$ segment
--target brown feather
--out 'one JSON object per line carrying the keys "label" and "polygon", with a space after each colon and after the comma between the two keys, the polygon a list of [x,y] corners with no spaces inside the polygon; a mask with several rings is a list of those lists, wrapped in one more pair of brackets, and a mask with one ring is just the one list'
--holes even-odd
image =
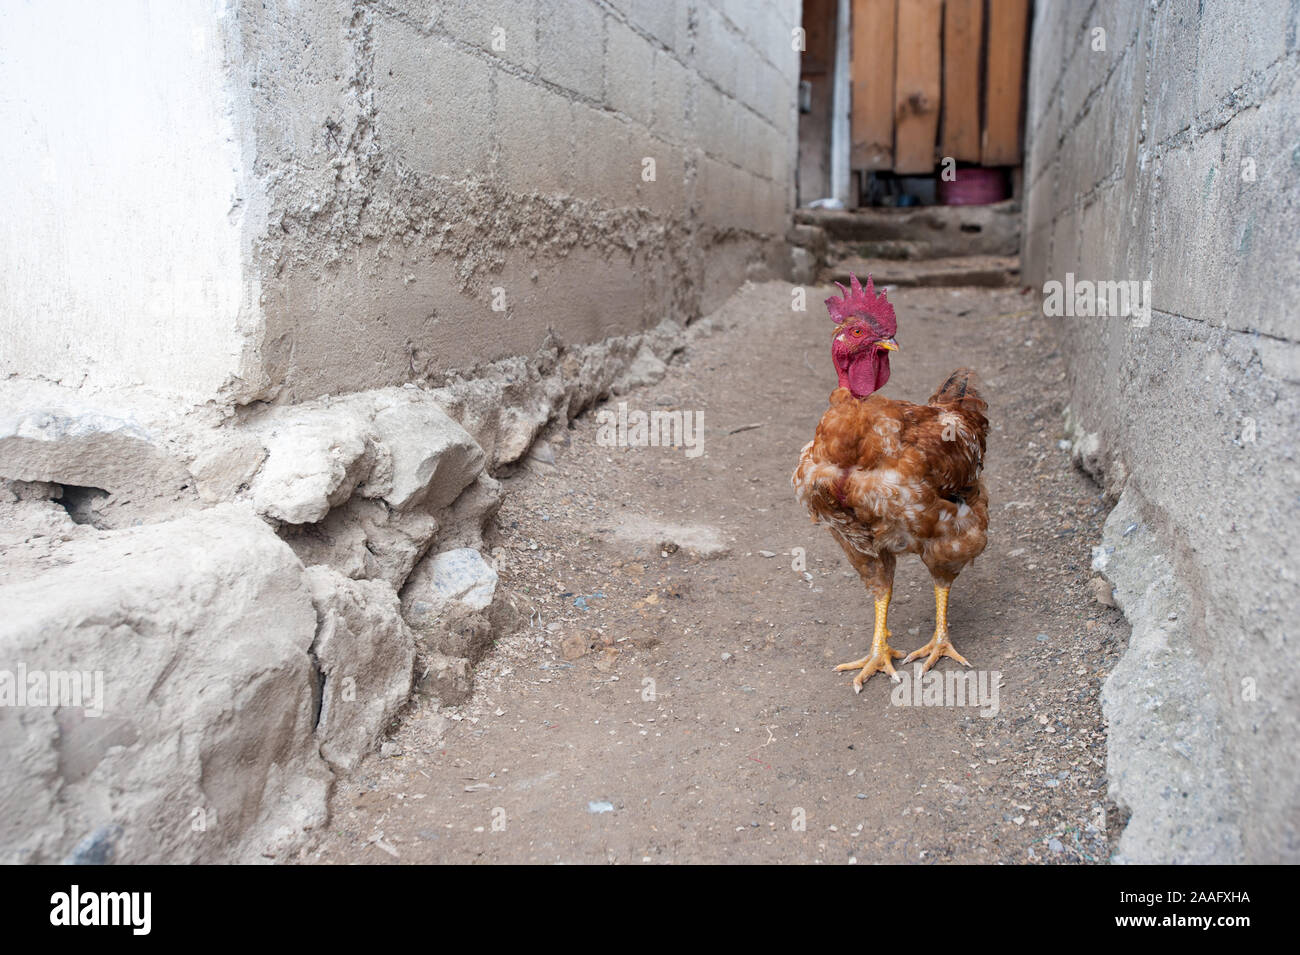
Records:
{"label": "brown feather", "polygon": [[987,408],[968,369],[957,369],[924,405],[889,399],[877,394],[858,400],[845,388],[834,390],[813,441],[804,450],[792,482],[816,522],[825,520],[870,588],[882,569],[876,565],[902,552],[918,553],[938,581],[949,582],[985,548],[988,519],[988,496],[980,478],[988,431]]}

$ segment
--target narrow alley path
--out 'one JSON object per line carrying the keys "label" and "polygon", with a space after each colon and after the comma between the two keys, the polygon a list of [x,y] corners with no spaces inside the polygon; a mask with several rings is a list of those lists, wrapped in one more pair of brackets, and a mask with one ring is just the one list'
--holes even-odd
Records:
{"label": "narrow alley path", "polygon": [[[1093,600],[1089,557],[1106,512],[1097,488],[1072,468],[1060,442],[1065,373],[1049,323],[1015,290],[923,288],[894,290],[900,347],[885,394],[922,402],[955,365],[978,368],[993,422],[985,470],[992,501],[989,547],[952,589],[953,642],[978,671],[1001,672],[995,716],[974,707],[891,706],[892,684],[878,675],[855,697],[850,674],[833,673],[832,665],[860,655],[870,639],[872,604],[836,544],[794,499],[789,476],[834,387],[824,289],[809,289],[807,312],[792,312],[789,285],[772,283],[742,288],[676,358],[663,380],[601,406],[703,412],[703,454],[670,447],[614,448],[597,445],[597,407],[548,437],[554,463],[533,459],[510,478],[493,545],[502,549],[502,585],[533,624],[498,642],[479,667],[473,699],[452,711],[413,704],[384,755],[375,754],[335,790],[330,827],[303,861],[331,864],[437,862],[1105,862],[1120,822],[1106,796],[1100,686],[1128,637],[1121,615]],[[929,577],[911,555],[900,561],[891,622],[894,646],[907,652],[927,641],[934,625]],[[800,547],[806,552],[806,573],[792,565]]]}

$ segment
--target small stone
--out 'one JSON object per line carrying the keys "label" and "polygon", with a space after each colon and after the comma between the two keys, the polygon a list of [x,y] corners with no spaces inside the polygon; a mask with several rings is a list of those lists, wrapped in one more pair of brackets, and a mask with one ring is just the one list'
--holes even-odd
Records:
{"label": "small stone", "polygon": [[583,633],[575,633],[565,638],[560,644],[561,654],[565,660],[575,660],[585,655],[589,649],[589,641]]}
{"label": "small stone", "polygon": [[544,464],[555,465],[555,458],[553,450],[548,442],[544,440],[539,440],[534,445],[529,455],[530,459]]}
{"label": "small stone", "polygon": [[498,581],[496,570],[478,551],[471,548],[456,548],[439,553],[423,562],[412,577],[406,589],[414,595],[426,595],[435,602],[454,601],[473,611],[484,610],[492,604]]}
{"label": "small stone", "polygon": [[403,751],[400,745],[392,741],[386,741],[382,743],[380,751],[382,756],[386,758],[392,758],[401,756]]}
{"label": "small stone", "polygon": [[114,860],[116,843],[124,831],[122,826],[116,824],[102,825],[78,843],[64,863],[74,865],[110,865]]}
{"label": "small stone", "polygon": [[1090,580],[1088,585],[1095,601],[1103,606],[1112,607],[1116,606],[1113,595],[1113,590],[1109,582],[1099,576],[1094,576]]}

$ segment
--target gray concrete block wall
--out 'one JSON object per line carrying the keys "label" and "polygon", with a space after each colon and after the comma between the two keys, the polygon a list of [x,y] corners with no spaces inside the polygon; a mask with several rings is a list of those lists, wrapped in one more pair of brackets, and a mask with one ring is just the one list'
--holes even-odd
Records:
{"label": "gray concrete block wall", "polygon": [[[338,90],[342,156],[318,149],[296,150],[268,178],[274,221],[289,220],[296,228],[270,232],[260,247],[267,284],[265,391],[282,400],[385,385],[533,351],[552,333],[564,341],[590,340],[649,328],[668,316],[687,321],[718,304],[756,262],[775,262],[790,211],[798,61],[789,37],[799,18],[796,2],[734,4],[572,1],[429,5],[395,0],[357,1],[326,12],[279,7],[240,9],[248,24],[271,18],[282,35],[286,18],[305,21],[290,36],[344,30],[351,52],[338,67],[349,80]],[[297,101],[297,78],[287,73],[267,88],[266,101]],[[338,343],[358,334],[366,337],[366,361],[352,362]],[[258,141],[276,134],[262,128],[262,103],[251,114]],[[350,306],[346,317],[326,314],[342,296]],[[503,293],[508,311],[493,312],[492,298]],[[656,165],[653,182],[642,177],[647,159]]]}
{"label": "gray concrete block wall", "polygon": [[[235,259],[214,276],[211,256],[194,255],[182,265],[193,285],[229,288],[220,312],[206,313],[201,296],[179,304],[186,321],[210,330],[201,374],[185,367],[184,344],[159,335],[160,318],[128,307],[179,268],[164,261],[137,261],[124,303],[103,299],[89,307],[104,343],[93,363],[64,346],[75,334],[22,295],[6,296],[4,320],[19,327],[26,347],[6,372],[104,384],[142,383],[201,401],[293,401],[430,377],[537,349],[549,334],[569,343],[635,332],[672,317],[685,322],[717,305],[758,262],[776,266],[792,206],[798,56],[790,41],[801,14],[796,0],[726,3],[707,0],[328,0],[312,4],[235,2],[227,16],[194,23],[140,6],[121,14],[122,44],[141,46],[133,96],[171,98],[165,109],[195,114],[194,150],[221,139],[239,160],[214,171],[231,212],[209,216],[178,195],[177,217],[189,214],[201,239]],[[196,35],[221,57],[197,59],[179,94],[170,60],[151,71],[146,39],[190,44]],[[125,195],[121,206],[70,213],[66,228],[95,232],[99,216],[138,220],[139,197]],[[5,48],[35,85],[60,81],[17,55],[26,41],[18,30]],[[50,111],[36,118],[31,144],[39,153],[43,125],[76,130],[79,118]],[[46,282],[55,297],[72,298],[76,276],[51,269]],[[150,361],[150,341],[167,342],[166,360]],[[26,147],[30,177],[40,177],[42,158]],[[226,111],[210,120],[213,103],[196,101],[202,89]],[[59,255],[55,235],[35,261]],[[654,182],[642,178],[646,158],[656,165]],[[12,97],[5,111],[22,114],[21,97]],[[22,26],[37,34],[45,27],[33,16]],[[175,224],[159,221],[159,246]],[[501,289],[506,312],[491,308]]]}
{"label": "gray concrete block wall", "polygon": [[[1123,318],[1062,317],[1056,321],[1070,360],[1071,426],[1075,440],[1100,442],[1092,464],[1130,526],[1108,530],[1111,578],[1133,626],[1132,648],[1104,693],[1111,733],[1111,793],[1132,814],[1119,854],[1129,861],[1300,861],[1300,768],[1293,759],[1300,720],[1300,655],[1295,638],[1294,609],[1300,597],[1300,309],[1300,7],[1293,3],[1210,0],[1110,3],[1039,2],[1036,6],[1030,69],[1022,268],[1030,285],[1075,279],[1150,282],[1150,324]],[[1124,550],[1148,534],[1173,573],[1158,580],[1149,561],[1125,560]],[[1106,50],[1093,51],[1094,28],[1106,29]]]}

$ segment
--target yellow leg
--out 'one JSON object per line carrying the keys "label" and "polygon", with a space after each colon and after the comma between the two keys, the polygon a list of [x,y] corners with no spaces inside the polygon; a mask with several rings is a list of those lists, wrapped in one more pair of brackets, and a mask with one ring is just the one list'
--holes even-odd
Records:
{"label": "yellow leg", "polygon": [[936,584],[934,588],[936,621],[935,633],[929,643],[909,654],[903,664],[909,663],[914,659],[928,655],[922,671],[927,672],[942,656],[950,657],[965,666],[970,666],[967,660],[955,650],[948,636],[948,628],[947,611],[949,595],[949,587]]}
{"label": "yellow leg", "polygon": [[890,634],[887,625],[887,617],[892,591],[887,589],[884,596],[875,599],[875,623],[871,651],[869,655],[858,660],[839,665],[834,669],[838,671],[857,670],[861,671],[854,678],[854,693],[860,693],[864,682],[876,672],[886,672],[896,683],[899,679],[892,664],[893,659],[901,657],[902,653],[889,646],[888,641]]}

